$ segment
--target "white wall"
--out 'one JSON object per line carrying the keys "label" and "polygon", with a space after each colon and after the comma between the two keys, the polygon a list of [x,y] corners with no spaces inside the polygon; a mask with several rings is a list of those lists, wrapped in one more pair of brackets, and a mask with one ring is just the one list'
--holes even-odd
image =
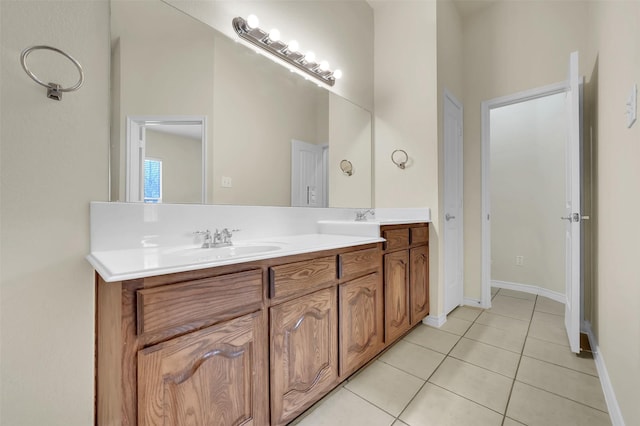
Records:
{"label": "white wall", "polygon": [[[369,1],[374,9],[375,25],[375,83],[374,87],[375,107],[374,130],[375,134],[374,167],[375,207],[431,207],[433,222],[430,228],[430,248],[431,315],[438,315],[442,308],[439,293],[441,286],[438,263],[438,238],[440,234],[440,213],[438,208],[439,186],[439,172],[437,91],[436,2],[413,2]],[[403,149],[408,153],[409,161],[405,169],[401,169],[391,162],[391,153],[396,149]]]}
{"label": "white wall", "polygon": [[640,122],[628,130],[624,113],[627,96],[633,84],[640,84],[640,2],[590,2],[590,30],[597,59],[592,60],[589,67],[595,100],[592,113],[595,117],[593,131],[595,138],[593,148],[594,160],[594,204],[596,208],[591,217],[594,234],[593,244],[596,260],[592,321],[603,357],[625,422],[628,426],[640,424],[640,405],[638,401],[638,384],[640,380],[640,280],[638,270],[640,231],[635,213],[640,210],[639,186],[640,182]]}
{"label": "white wall", "polygon": [[343,77],[330,90],[371,111],[373,110],[373,12],[370,6],[363,0],[307,1],[285,0],[261,0],[246,1],[220,0],[207,2],[196,0],[164,0],[169,3],[210,25],[230,37],[237,38],[232,26],[232,19],[238,16],[246,18],[250,14],[256,14],[260,20],[260,27],[267,30],[278,27],[284,41],[297,40],[302,51],[313,50],[318,58],[327,60],[333,69],[342,69]]}
{"label": "white wall", "polygon": [[[329,207],[372,207],[372,125],[372,118],[369,112],[356,106],[343,98],[332,94],[329,98],[329,139],[330,143],[328,172],[329,176]],[[353,173],[350,177],[343,173],[340,167],[341,161],[346,159],[353,164]]]}
{"label": "white wall", "polygon": [[569,55],[572,51],[580,50],[580,74],[590,73],[590,56],[587,2],[535,1],[519,2],[501,1],[463,20],[464,86],[464,216],[465,298],[481,299],[481,123],[480,110],[481,102],[526,90],[559,82],[567,78]]}
{"label": "white wall", "polygon": [[[0,198],[1,254],[0,286],[2,293],[0,311],[2,340],[0,378],[2,384],[1,407],[3,425],[40,425],[85,426],[93,423],[94,365],[94,273],[84,258],[89,249],[89,201],[108,199],[109,81],[109,6],[107,1],[4,1],[0,3],[0,38],[2,53],[0,86],[1,192]],[[64,94],[61,102],[46,99],[44,89],[29,79],[19,65],[19,55],[24,48],[43,43],[63,49],[82,62],[86,77],[85,84],[76,92]],[[35,51],[28,61],[45,80],[73,84],[77,78],[73,67],[51,55],[40,55]]]}
{"label": "white wall", "polygon": [[[564,237],[565,222],[559,219],[565,215],[565,152],[567,121],[565,102],[565,94],[562,93],[490,110],[490,119],[491,245],[491,280],[536,286],[561,294],[565,293]],[[523,256],[523,265],[516,266],[516,256]]]}

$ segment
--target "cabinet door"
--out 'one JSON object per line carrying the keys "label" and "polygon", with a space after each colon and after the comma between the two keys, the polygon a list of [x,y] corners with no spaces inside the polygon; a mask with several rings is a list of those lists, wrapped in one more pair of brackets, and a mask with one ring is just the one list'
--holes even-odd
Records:
{"label": "cabinet door", "polygon": [[338,367],[337,290],[332,287],[274,306],[270,308],[271,380],[271,425],[285,424],[311,405],[337,383]]}
{"label": "cabinet door", "polygon": [[382,278],[379,273],[375,273],[340,285],[339,289],[340,313],[340,376],[346,377],[375,356],[382,347],[383,343],[384,321],[383,323],[384,307]]}
{"label": "cabinet door", "polygon": [[429,312],[429,297],[428,274],[428,246],[420,246],[410,250],[410,293],[411,315],[411,326],[422,320]]}
{"label": "cabinet door", "polygon": [[138,425],[187,425],[218,426],[238,424],[260,426],[268,423],[267,353],[266,330],[262,311],[245,316],[149,347],[138,352]]}
{"label": "cabinet door", "polygon": [[409,309],[409,254],[408,249],[388,254],[384,256],[385,315],[385,342],[389,343],[395,340],[406,331],[410,328]]}

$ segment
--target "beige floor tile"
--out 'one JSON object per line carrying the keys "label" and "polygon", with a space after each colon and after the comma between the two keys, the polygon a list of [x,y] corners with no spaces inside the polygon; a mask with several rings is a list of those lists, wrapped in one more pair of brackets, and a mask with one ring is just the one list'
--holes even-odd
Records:
{"label": "beige floor tile", "polygon": [[598,375],[594,360],[593,358],[589,358],[579,357],[575,354],[571,352],[568,346],[561,345],[545,341],[530,337],[526,340],[523,354],[530,357],[575,370],[595,376]]}
{"label": "beige floor tile", "polygon": [[524,356],[521,360],[516,379],[519,381],[550,392],[603,411],[607,411],[607,408],[600,382],[598,378],[590,375]]}
{"label": "beige floor tile", "polygon": [[399,418],[409,426],[460,426],[464,425],[485,426],[501,426],[503,416],[491,410],[437,386],[427,383]]}
{"label": "beige floor tile", "polygon": [[500,289],[496,287],[491,287],[491,295],[492,297],[498,294],[498,293]]}
{"label": "beige floor tile", "polygon": [[560,316],[537,311],[533,314],[528,336],[538,339],[566,346],[569,346],[564,323],[564,318]]}
{"label": "beige floor tile", "polygon": [[345,385],[345,388],[387,412],[395,416],[399,415],[404,408],[424,384],[423,380],[417,378],[394,367],[377,360]]}
{"label": "beige floor tile", "polygon": [[507,418],[504,419],[503,426],[527,426],[522,423],[516,421],[507,417]]}
{"label": "beige floor tile", "polygon": [[487,312],[483,312],[476,321],[477,323],[509,331],[520,333],[526,336],[529,326],[529,321],[520,320],[506,316],[494,314]]}
{"label": "beige floor tile", "polygon": [[447,321],[440,327],[436,329],[447,332],[461,336],[467,331],[472,324],[472,321],[469,321],[462,319],[454,317],[448,317]]}
{"label": "beige floor tile", "polygon": [[498,293],[502,296],[506,296],[511,297],[528,300],[535,301],[537,296],[535,294],[518,291],[507,289],[500,289],[500,293]]}
{"label": "beige floor tile", "polygon": [[529,426],[602,426],[611,424],[608,414],[570,400],[516,381],[514,385],[507,412],[507,416],[525,424]]}
{"label": "beige floor tile", "polygon": [[525,338],[522,334],[487,326],[482,324],[475,323],[469,330],[464,337],[511,351],[520,354],[524,344]]}
{"label": "beige floor tile", "polygon": [[444,359],[445,355],[418,345],[405,341],[401,340],[382,355],[379,359],[381,361],[422,379],[426,381]]}
{"label": "beige floor tile", "polygon": [[475,321],[476,319],[483,311],[483,309],[466,306],[459,306],[451,312],[448,316],[448,318],[455,317],[453,318],[458,318],[469,321]]}
{"label": "beige floor tile", "polygon": [[516,373],[518,364],[520,359],[520,355],[513,352],[466,338],[462,338],[450,353],[450,356],[475,365],[509,377],[514,378]]}
{"label": "beige floor tile", "polygon": [[314,408],[296,424],[299,426],[390,426],[394,421],[394,417],[385,412],[347,390],[343,388],[336,393],[332,395]]}
{"label": "beige floor tile", "polygon": [[544,312],[552,314],[564,316],[565,308],[564,304],[548,298],[541,296],[539,296],[536,303],[535,308],[536,311]]}
{"label": "beige floor tile", "polygon": [[393,424],[392,426],[408,426],[408,425],[400,420],[396,420]]}
{"label": "beige floor tile", "polygon": [[403,340],[434,350],[441,353],[447,354],[460,338],[459,336],[446,332],[421,324],[406,336],[405,336]]}
{"label": "beige floor tile", "polygon": [[441,365],[431,377],[428,381],[448,390],[493,410],[501,413],[505,412],[513,380],[504,376],[462,361],[449,357],[448,356]]}
{"label": "beige floor tile", "polygon": [[492,299],[492,308],[487,310],[487,312],[497,314],[527,321],[530,320],[532,311],[534,307],[535,301],[515,298],[514,297],[502,296],[500,293]]}

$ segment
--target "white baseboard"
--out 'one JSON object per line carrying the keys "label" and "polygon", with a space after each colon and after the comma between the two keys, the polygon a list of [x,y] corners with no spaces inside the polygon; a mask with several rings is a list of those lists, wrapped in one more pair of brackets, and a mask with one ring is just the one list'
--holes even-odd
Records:
{"label": "white baseboard", "polygon": [[447,319],[446,314],[442,314],[438,316],[430,315],[429,315],[421,321],[425,324],[430,326],[439,328],[440,327],[446,323]]}
{"label": "white baseboard", "polygon": [[501,288],[523,292],[543,296],[561,303],[564,304],[566,303],[566,296],[561,293],[537,286],[526,284],[517,283],[509,282],[504,281],[492,280],[490,285],[493,287]]}
{"label": "white baseboard", "polygon": [[468,298],[464,298],[463,301],[463,306],[470,306],[484,308],[480,300]]}
{"label": "white baseboard", "polygon": [[592,331],[590,322],[584,321],[582,325],[582,331],[586,333],[593,353],[594,359],[606,402],[611,421],[613,426],[626,426],[612,386],[605,363],[599,348],[597,340]]}

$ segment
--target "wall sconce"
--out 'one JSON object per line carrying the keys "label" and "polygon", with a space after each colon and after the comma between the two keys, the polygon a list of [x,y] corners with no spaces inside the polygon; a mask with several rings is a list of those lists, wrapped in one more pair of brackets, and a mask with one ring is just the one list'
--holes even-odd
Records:
{"label": "wall sconce", "polygon": [[286,44],[280,40],[280,33],[277,29],[273,29],[267,33],[258,27],[259,23],[258,18],[254,15],[249,15],[246,20],[238,16],[232,20],[233,27],[236,32],[241,38],[266,51],[296,68],[330,86],[334,86],[336,79],[342,78],[342,73],[340,70],[330,71],[328,61],[321,61],[317,62],[314,52],[300,53],[298,43],[294,40]]}
{"label": "wall sconce", "polygon": [[408,154],[403,150],[394,150],[391,155],[392,162],[396,165],[401,169],[405,169],[407,163],[409,158],[408,159]]}

